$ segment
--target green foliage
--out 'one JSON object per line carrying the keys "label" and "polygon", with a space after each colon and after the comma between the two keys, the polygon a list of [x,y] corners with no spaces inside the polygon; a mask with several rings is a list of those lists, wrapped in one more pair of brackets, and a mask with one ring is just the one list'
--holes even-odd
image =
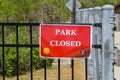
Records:
{"label": "green foliage", "polygon": [[81,1],[82,7],[83,8],[85,8],[98,6],[102,6],[106,4],[116,5],[117,4],[120,2],[120,0],[79,0],[80,3]]}
{"label": "green foliage", "polygon": [[8,0],[10,1],[6,0],[1,0],[0,3],[0,14],[4,16],[2,17],[5,18],[8,23],[9,21],[10,16],[13,16],[15,13],[16,6],[14,2],[16,0]]}
{"label": "green foliage", "polygon": [[[0,0],[0,13],[1,17],[0,18],[0,22],[64,22],[68,21],[70,16],[71,16],[71,12],[69,11],[65,5],[69,0]],[[119,3],[120,1],[120,0],[80,0],[78,1],[82,4],[82,8],[90,7],[101,6],[105,5],[106,4],[110,4],[115,5]]]}
{"label": "green foliage", "polygon": [[0,16],[1,14],[0,21],[3,22],[42,22],[40,21],[45,22],[63,22],[69,19],[70,13],[65,6],[65,3],[69,0],[0,0]]}
{"label": "green foliage", "polygon": [[15,17],[14,17],[16,21],[21,22],[19,21],[26,22],[24,21],[28,22],[26,21],[31,21],[31,18],[33,18],[32,15],[33,15],[32,12],[34,12],[35,5],[33,0],[16,0],[16,7],[17,5],[16,12]]}
{"label": "green foliage", "polygon": [[[41,19],[40,21],[43,22],[64,22],[68,20],[70,16],[70,12],[69,11],[65,5],[65,3],[69,0],[42,0],[42,2],[41,0],[39,4],[38,2],[36,9],[37,9],[36,14],[39,13],[39,15]],[[39,5],[39,9],[38,7]]]}

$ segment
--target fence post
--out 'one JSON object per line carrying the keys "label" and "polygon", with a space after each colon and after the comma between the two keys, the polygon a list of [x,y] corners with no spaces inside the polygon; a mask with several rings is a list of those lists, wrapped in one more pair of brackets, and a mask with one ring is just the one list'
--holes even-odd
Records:
{"label": "fence post", "polygon": [[[101,65],[102,67],[102,61],[101,57],[102,59],[101,49],[95,49],[94,60],[94,80],[101,80],[101,75],[102,69]],[[94,27],[94,43],[95,45],[100,44],[101,44],[102,38],[102,30],[100,29],[102,29],[100,25],[98,26],[100,27]],[[95,7],[94,10],[94,23],[102,23],[102,8],[100,7]]]}
{"label": "fence post", "polygon": [[76,17],[75,20],[76,18],[76,23],[80,22],[80,10],[77,10],[76,13]]}
{"label": "fence post", "polygon": [[79,20],[80,18],[79,22],[82,23],[83,21],[83,9],[80,9],[80,16]]}
{"label": "fence post", "polygon": [[[87,63],[88,61],[87,65],[88,63],[88,71],[87,69],[88,73],[88,78],[87,76],[88,79],[86,80],[94,80],[94,56],[93,58],[94,54],[94,49],[92,48],[90,56],[87,58]],[[94,23],[94,20],[93,17],[94,19],[93,12],[94,9],[93,8],[89,8],[88,11],[89,15],[88,13],[88,22],[86,23]],[[93,36],[94,32],[93,34],[94,30],[94,28],[93,26],[92,33],[92,42],[93,40],[94,34]]]}
{"label": "fence post", "polygon": [[88,23],[88,9],[84,9],[83,14],[83,23]]}
{"label": "fence post", "polygon": [[111,23],[113,23],[113,19],[111,17],[115,16],[114,15],[114,7],[111,5],[105,5],[101,8],[103,8],[103,12],[102,25],[102,80],[114,80],[114,71],[113,73],[114,66],[113,68],[114,59],[113,59],[115,55],[114,52],[114,34],[113,27],[114,29],[114,24]]}
{"label": "fence post", "polygon": [[89,12],[88,17],[88,23],[94,23],[94,15],[93,14],[94,8],[88,8],[88,14]]}

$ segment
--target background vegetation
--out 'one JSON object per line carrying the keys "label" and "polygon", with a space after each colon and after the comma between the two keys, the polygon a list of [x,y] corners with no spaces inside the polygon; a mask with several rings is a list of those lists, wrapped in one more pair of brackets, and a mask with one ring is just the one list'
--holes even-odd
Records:
{"label": "background vegetation", "polygon": [[[69,11],[68,10],[65,5],[69,0],[0,0],[0,22],[64,22],[68,20],[69,20],[70,15],[71,15]],[[110,4],[115,5],[120,2],[120,0],[80,0],[78,1],[82,4],[82,8],[98,6],[101,6],[105,4]]]}
{"label": "background vegetation", "polygon": [[66,8],[65,5],[66,1],[69,1],[67,0],[0,0],[0,22],[57,22],[62,21],[62,22],[66,20],[67,19],[69,19],[69,12]]}
{"label": "background vegetation", "polygon": [[[19,23],[28,22],[64,22],[69,21],[71,14],[71,12],[67,9],[65,5],[68,0],[0,0],[0,22],[21,22]],[[6,75],[11,76],[16,74],[16,48],[6,48],[5,51],[5,64],[6,72],[5,70]],[[29,70],[29,66],[30,64],[29,59],[30,59],[29,55],[30,49],[28,48],[19,48],[19,61],[20,74],[22,74]],[[110,4],[115,5],[119,3],[120,1],[120,0],[79,0],[79,1],[82,5],[81,9],[82,8],[98,6],[101,6],[105,4]],[[33,51],[33,69],[35,69],[35,70],[43,67],[43,64],[44,60],[39,57],[39,50],[38,48],[34,48]],[[6,27],[5,30],[5,43],[15,43],[16,41],[15,36],[16,38],[15,31],[15,27]],[[26,27],[19,27],[19,43],[27,44],[28,43],[29,45],[29,29]],[[33,29],[33,43],[34,43],[38,44],[38,36],[39,34],[38,27],[34,28]],[[1,54],[2,52],[0,47],[0,74],[2,74],[2,59]],[[49,59],[48,58],[47,63],[50,67],[51,65],[53,61],[54,60]],[[2,43],[1,27],[0,25],[0,44]]]}
{"label": "background vegetation", "polygon": [[82,8],[91,7],[98,6],[102,6],[106,4],[116,5],[117,4],[120,2],[120,0],[78,0],[81,2],[82,6]]}

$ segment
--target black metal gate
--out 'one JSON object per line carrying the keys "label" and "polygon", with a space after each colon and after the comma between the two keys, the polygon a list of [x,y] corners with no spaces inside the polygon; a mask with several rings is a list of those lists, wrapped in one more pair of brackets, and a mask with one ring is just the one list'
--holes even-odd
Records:
{"label": "black metal gate", "polygon": [[[35,44],[33,44],[33,37],[32,39],[33,33],[32,28],[35,27],[39,27],[40,23],[0,23],[1,38],[0,40],[1,40],[0,44],[1,52],[0,52],[2,55],[2,62],[3,68],[2,66],[3,73],[3,77],[2,75],[3,80],[7,79],[6,78],[5,69],[5,48],[10,47],[12,47],[16,49],[16,70],[17,68],[16,72],[17,76],[16,74],[16,80],[19,80],[19,48],[24,47],[30,48],[30,55],[29,53],[30,57],[30,80],[34,80],[33,77],[33,67],[32,69],[33,63],[32,65],[33,60],[32,51],[34,47],[40,48],[39,47],[39,43]],[[30,35],[29,40],[30,44],[20,44],[18,40],[19,40],[18,36],[19,32],[18,28],[20,27],[28,27],[29,29],[29,37]],[[7,27],[12,27],[10,26],[14,27],[15,31],[16,39],[15,41],[17,42],[13,44],[9,43],[5,43],[5,33],[4,35],[5,31],[6,26]],[[71,63],[71,80],[74,80],[74,61],[72,58]],[[47,80],[47,69],[46,60],[44,60],[44,80]],[[58,80],[60,80],[60,59],[58,59]]]}

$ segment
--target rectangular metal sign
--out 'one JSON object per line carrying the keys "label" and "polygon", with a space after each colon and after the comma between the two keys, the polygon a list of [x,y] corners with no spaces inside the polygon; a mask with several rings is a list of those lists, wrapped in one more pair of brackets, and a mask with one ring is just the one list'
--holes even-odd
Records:
{"label": "rectangular metal sign", "polygon": [[71,58],[84,57],[88,57],[90,55],[91,43],[92,39],[91,38],[92,29],[91,25],[84,25],[62,24],[41,24],[40,27],[40,55],[41,57],[54,58]]}

